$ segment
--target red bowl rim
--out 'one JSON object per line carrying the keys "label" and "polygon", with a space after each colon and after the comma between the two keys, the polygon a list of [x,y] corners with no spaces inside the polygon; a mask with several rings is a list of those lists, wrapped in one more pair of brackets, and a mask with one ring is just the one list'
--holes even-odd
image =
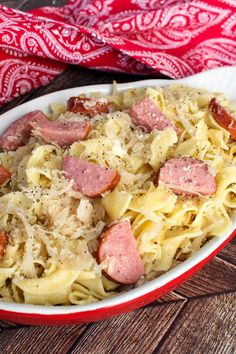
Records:
{"label": "red bowl rim", "polygon": [[27,314],[25,315],[33,314],[50,316],[51,315],[62,315],[79,314],[83,315],[85,313],[103,310],[103,311],[118,307],[122,305],[131,303],[140,298],[148,296],[151,293],[169,286],[173,283],[178,283],[178,279],[181,279],[185,274],[194,273],[194,269],[198,267],[199,264],[204,264],[216,254],[236,235],[236,218],[235,218],[232,226],[225,235],[219,237],[215,237],[206,243],[203,247],[182,263],[160,276],[136,288],[122,294],[97,302],[86,305],[60,306],[52,306],[36,305],[0,302],[0,310],[21,314]]}

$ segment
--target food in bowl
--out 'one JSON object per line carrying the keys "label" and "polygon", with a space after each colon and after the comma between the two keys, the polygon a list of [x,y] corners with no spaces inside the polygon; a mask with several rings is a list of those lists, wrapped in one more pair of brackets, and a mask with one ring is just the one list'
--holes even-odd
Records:
{"label": "food in bowl", "polygon": [[157,277],[188,258],[212,237],[220,237],[232,224],[231,217],[236,207],[236,179],[234,106],[222,95],[179,85],[171,85],[163,88],[134,89],[104,97],[95,94],[90,97],[69,97],[67,108],[58,103],[51,105],[52,113],[48,117],[41,111],[28,112],[9,127],[0,138],[1,149],[0,158],[0,300],[22,303],[48,305],[86,304],[114,296]]}

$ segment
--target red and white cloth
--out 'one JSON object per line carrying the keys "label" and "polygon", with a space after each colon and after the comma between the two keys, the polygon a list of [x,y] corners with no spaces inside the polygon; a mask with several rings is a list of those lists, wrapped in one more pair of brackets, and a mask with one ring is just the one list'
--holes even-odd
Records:
{"label": "red and white cloth", "polygon": [[236,65],[236,0],[80,0],[69,0],[67,5],[59,8],[49,7],[40,8],[27,13],[0,6],[0,105],[7,103],[14,98],[42,85],[49,83],[53,78],[63,72],[69,63],[106,71],[115,71],[139,74],[158,72],[174,78],[181,78],[203,70],[226,65]]}

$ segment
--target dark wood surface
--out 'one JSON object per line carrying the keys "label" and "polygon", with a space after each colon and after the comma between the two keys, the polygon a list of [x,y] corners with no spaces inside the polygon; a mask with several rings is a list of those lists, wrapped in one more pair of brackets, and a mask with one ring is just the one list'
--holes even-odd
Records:
{"label": "dark wood surface", "polygon": [[[115,318],[95,323],[62,327],[34,327],[12,324],[5,321],[0,321],[0,354],[24,353],[43,354],[49,353],[118,354],[147,354],[151,353],[172,354],[231,354],[236,353],[236,242],[235,238],[230,244],[202,270],[191,279],[163,298],[145,307],[128,314],[121,315]],[[65,73],[56,79],[48,86],[37,90],[17,99],[4,107],[0,111],[2,113],[26,101],[57,90],[90,84],[111,83],[114,79],[118,82],[125,82],[144,79],[144,77],[131,76],[127,75],[99,72],[71,66]],[[44,5],[63,5],[65,0],[54,1],[32,0],[0,0],[0,4],[25,10]]]}

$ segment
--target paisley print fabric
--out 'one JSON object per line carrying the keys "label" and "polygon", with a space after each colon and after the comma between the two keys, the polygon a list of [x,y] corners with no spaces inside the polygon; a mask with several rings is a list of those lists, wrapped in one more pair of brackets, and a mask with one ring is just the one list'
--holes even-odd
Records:
{"label": "paisley print fabric", "polygon": [[236,0],[106,0],[69,0],[66,6],[57,8],[47,7],[33,10],[27,13],[0,5],[0,105],[3,105],[16,97],[42,85],[46,85],[56,76],[63,72],[69,63],[106,71],[117,71],[138,74],[161,73],[173,78],[181,78],[205,70],[224,65],[236,65]]}

